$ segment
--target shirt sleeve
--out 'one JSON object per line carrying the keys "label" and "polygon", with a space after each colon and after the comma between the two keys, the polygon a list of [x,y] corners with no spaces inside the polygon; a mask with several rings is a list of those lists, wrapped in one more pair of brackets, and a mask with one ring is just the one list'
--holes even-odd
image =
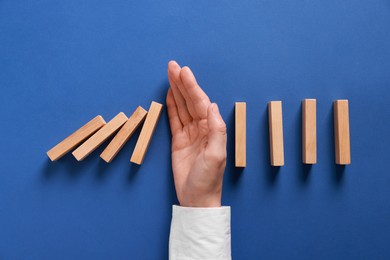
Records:
{"label": "shirt sleeve", "polygon": [[224,206],[222,207],[208,208],[181,207],[173,205],[169,244],[169,260],[190,260],[194,259],[201,260],[220,260],[231,259],[231,242],[230,219],[230,207]]}

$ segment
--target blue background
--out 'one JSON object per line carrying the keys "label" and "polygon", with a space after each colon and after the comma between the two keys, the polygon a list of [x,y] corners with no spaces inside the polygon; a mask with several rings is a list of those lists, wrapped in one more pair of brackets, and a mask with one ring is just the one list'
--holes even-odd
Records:
{"label": "blue background", "polygon": [[[201,85],[213,101],[218,103],[228,127],[228,162],[224,180],[223,203],[232,206],[232,256],[237,259],[390,259],[390,179],[389,168],[390,106],[390,2],[386,0],[270,1],[152,1],[0,0],[0,110],[1,116],[0,163],[0,259],[166,259],[168,255],[168,241],[172,204],[177,203],[170,164],[170,132],[165,108],[143,165],[139,167],[128,163],[139,131],[109,166],[98,157],[104,145],[79,164],[70,154],[54,164],[47,158],[46,151],[98,113],[108,120],[122,110],[129,116],[138,104],[147,109],[152,100],[164,103],[167,89],[166,67],[169,59],[176,59],[180,64],[191,66]],[[350,104],[352,164],[344,168],[334,165],[334,145],[332,100],[348,97]],[[308,168],[301,165],[301,101],[305,98],[318,98],[318,164]],[[271,100],[282,100],[285,140],[285,166],[278,169],[269,166],[269,154],[267,102]],[[247,101],[248,111],[248,150],[247,167],[242,171],[234,168],[234,101]]]}

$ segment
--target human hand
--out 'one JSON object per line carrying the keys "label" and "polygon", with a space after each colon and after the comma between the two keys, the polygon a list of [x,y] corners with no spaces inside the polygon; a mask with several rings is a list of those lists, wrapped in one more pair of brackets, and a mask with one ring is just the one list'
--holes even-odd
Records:
{"label": "human hand", "polygon": [[168,91],[166,100],[170,125],[172,136],[172,164],[175,186],[178,199],[181,206],[194,207],[217,207],[221,206],[222,183],[226,162],[226,145],[227,139],[226,126],[219,112],[217,104],[211,103],[208,97],[199,86],[190,68],[186,67],[181,68],[175,61],[168,62],[168,78],[171,86]]}

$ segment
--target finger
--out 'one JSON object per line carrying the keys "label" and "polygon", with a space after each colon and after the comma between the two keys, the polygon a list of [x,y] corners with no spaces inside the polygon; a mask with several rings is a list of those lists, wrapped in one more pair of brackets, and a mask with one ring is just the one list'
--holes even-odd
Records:
{"label": "finger", "polygon": [[182,124],[185,125],[192,121],[192,118],[188,110],[186,102],[175,82],[172,78],[175,71],[180,71],[180,67],[178,66],[172,66],[178,63],[172,64],[172,60],[168,65],[168,79],[170,83],[174,99],[176,103],[179,117]]}
{"label": "finger", "polygon": [[[180,74],[181,69],[179,65],[174,61],[171,61],[169,65],[172,67],[171,73],[171,77],[180,91],[186,102],[188,110],[190,114],[193,119],[199,119],[199,118],[196,112],[193,104],[191,99],[188,94],[185,88],[181,79]],[[175,68],[179,68],[180,69],[175,69]]]}
{"label": "finger", "polygon": [[167,108],[168,112],[168,115],[170,126],[172,136],[182,130],[182,124],[180,120],[178,112],[177,107],[175,100],[173,96],[172,89],[170,88],[169,87],[166,99]]}
{"label": "finger", "polygon": [[171,87],[172,93],[177,107],[178,115],[182,124],[185,125],[191,122],[192,120],[192,118],[188,111],[186,103],[177,86],[170,80],[169,80]]}
{"label": "finger", "polygon": [[210,99],[198,84],[194,75],[189,67],[186,66],[181,69],[180,73],[180,77],[183,83],[184,88],[186,92],[191,100],[194,106],[195,111],[197,115],[198,116],[203,119],[207,118],[207,112],[208,108],[210,105]]}
{"label": "finger", "polygon": [[220,114],[217,104],[213,103],[208,107],[207,114],[208,127],[209,127],[208,143],[205,152],[208,159],[212,162],[219,166],[226,162],[226,146],[227,140],[226,125]]}

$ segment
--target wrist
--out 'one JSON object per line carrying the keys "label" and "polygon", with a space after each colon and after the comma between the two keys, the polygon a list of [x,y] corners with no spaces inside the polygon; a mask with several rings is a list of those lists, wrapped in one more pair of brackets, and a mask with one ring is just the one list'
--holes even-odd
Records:
{"label": "wrist", "polygon": [[186,198],[180,201],[180,206],[185,207],[204,207],[202,208],[209,207],[221,207],[222,203],[221,202],[221,197],[219,196],[215,196],[209,197],[211,196],[205,196],[207,197],[199,198],[200,197],[192,198]]}

